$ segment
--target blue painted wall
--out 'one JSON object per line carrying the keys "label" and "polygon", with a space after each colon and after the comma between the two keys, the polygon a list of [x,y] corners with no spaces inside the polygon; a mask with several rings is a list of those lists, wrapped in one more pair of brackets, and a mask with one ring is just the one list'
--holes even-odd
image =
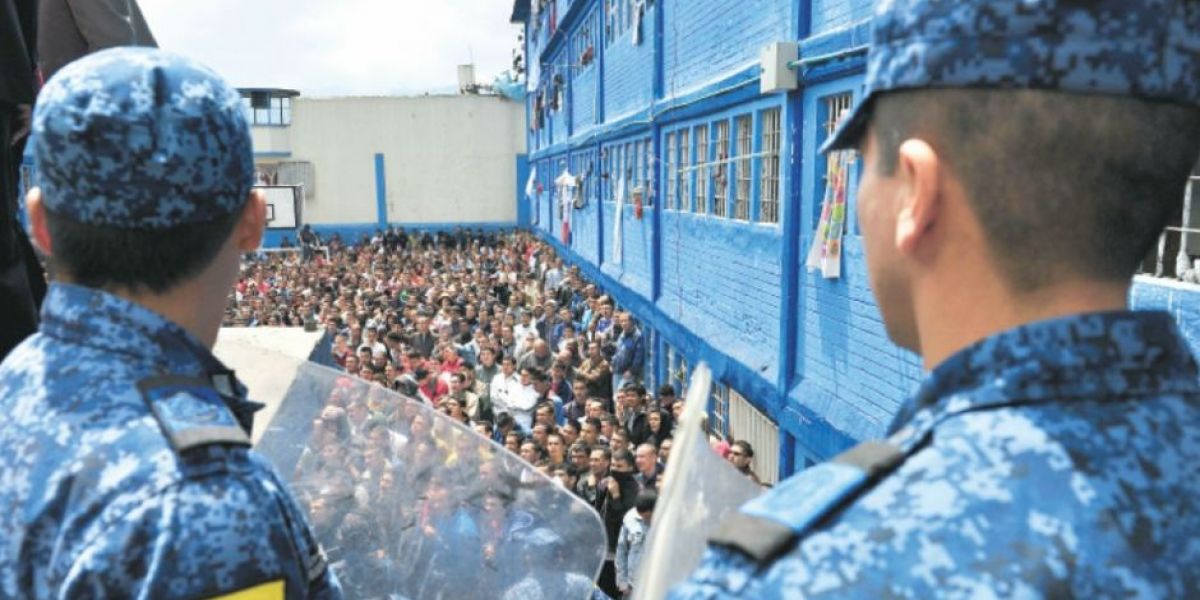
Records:
{"label": "blue painted wall", "polygon": [[1168,282],[1146,278],[1138,278],[1131,291],[1130,300],[1133,307],[1140,310],[1163,310],[1169,312],[1181,327],[1183,335],[1189,344],[1194,354],[1200,355],[1200,287],[1180,283]]}
{"label": "blue painted wall", "polygon": [[873,0],[811,0],[811,7],[812,30],[814,34],[826,32],[850,26],[870,18],[872,14]]}
{"label": "blue painted wall", "polygon": [[[597,114],[598,95],[600,88],[598,79],[600,67],[596,58],[597,46],[601,41],[600,8],[593,5],[581,19],[580,25],[572,30],[572,41],[570,54],[571,74],[571,126],[572,136],[588,132],[597,124]],[[580,56],[590,45],[593,55],[592,60],[585,65]]]}
{"label": "blue painted wall", "polygon": [[[897,348],[889,342],[868,284],[861,242],[853,216],[857,214],[855,193],[851,190],[841,278],[827,281],[818,273],[809,273],[802,269],[817,226],[825,189],[825,157],[817,154],[816,149],[826,138],[825,129],[829,117],[824,104],[830,96],[847,93],[858,94],[860,76],[855,76],[813,86],[801,92],[805,118],[800,140],[807,160],[799,163],[801,196],[805,199],[801,212],[801,243],[795,248],[800,288],[795,309],[801,317],[796,344],[795,386],[789,391],[789,399],[800,408],[822,416],[834,428],[856,439],[866,439],[882,435],[902,400],[908,395],[921,372],[916,356]],[[812,454],[825,455],[824,449],[816,448]],[[852,169],[851,180],[857,180],[856,169]]]}
{"label": "blue painted wall", "polygon": [[[862,47],[868,38],[872,0],[656,0],[648,4],[637,46],[624,25],[605,43],[610,27],[600,0],[558,0],[562,29],[553,37],[532,34],[528,55],[532,73],[562,59],[572,64],[567,107],[568,135],[556,124],[553,145],[546,132],[530,140],[530,157],[546,190],[541,197],[538,230],[559,252],[636,315],[655,336],[654,373],[664,379],[670,370],[664,356],[668,345],[691,366],[707,361],[718,381],[738,391],[780,426],[780,476],[829,458],[861,440],[881,436],[898,407],[923,376],[918,358],[890,343],[870,291],[856,221],[856,195],[850,193],[841,279],[828,280],[803,268],[816,229],[824,193],[825,157],[816,153],[830,118],[827,99],[848,92],[857,102],[864,66]],[[714,121],[751,113],[755,120],[753,152],[761,151],[761,110],[780,107],[782,120],[780,222],[758,224],[761,165],[754,161],[750,222],[697,213],[689,198],[683,210],[665,208],[666,134],[709,123],[709,145],[715,141]],[[760,95],[756,59],[763,44],[789,40],[799,41],[803,57],[838,55],[836,59],[802,69],[800,89],[789,94]],[[1188,342],[1200,352],[1200,288],[1139,282],[1130,296],[1135,307],[1169,310],[1183,324]],[[648,188],[642,219],[636,218],[628,194],[621,221],[622,253],[614,258],[616,206],[612,200],[619,175],[617,158],[634,141],[649,149],[638,179]],[[551,207],[554,179],[568,163],[575,174],[581,174],[594,161],[594,186],[587,188],[585,206],[572,210],[573,235],[568,246],[560,241],[560,213]],[[596,59],[588,68],[578,68],[577,46],[571,43],[590,15],[597,15],[602,31],[595,44]],[[730,150],[735,150],[736,130],[730,126]],[[856,182],[858,164],[849,175]]]}
{"label": "blue painted wall", "polygon": [[642,20],[640,44],[634,45],[632,41],[633,32],[632,27],[613,39],[607,40],[607,46],[601,50],[605,53],[604,68],[602,76],[604,88],[604,113],[608,119],[630,114],[646,108],[653,99],[655,66],[653,26],[657,3],[649,9],[650,13]]}
{"label": "blue painted wall", "polygon": [[572,211],[572,233],[571,248],[586,260],[599,264],[599,245],[600,225],[599,216],[601,205],[599,193],[600,176],[597,164],[597,152],[593,149],[589,148],[572,156],[572,174],[585,176],[581,192],[584,202],[584,207]]}
{"label": "blue painted wall", "polygon": [[520,227],[528,227],[531,221],[530,208],[530,204],[526,196],[526,188],[530,172],[530,166],[527,154],[521,154],[516,157],[515,167],[517,174],[515,196],[517,200],[517,222]]}
{"label": "blue painted wall", "polygon": [[716,76],[733,73],[752,65],[757,65],[761,48],[769,42],[796,39],[793,27],[796,4],[774,0],[745,0],[738,2],[723,0],[663,0],[663,78],[664,94],[669,97],[675,92],[681,92],[709,82]]}

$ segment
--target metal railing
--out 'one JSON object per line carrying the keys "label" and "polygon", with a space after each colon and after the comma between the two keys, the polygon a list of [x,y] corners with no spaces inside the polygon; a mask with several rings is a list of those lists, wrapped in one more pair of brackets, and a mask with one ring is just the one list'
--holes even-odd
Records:
{"label": "metal railing", "polygon": [[[1144,274],[1165,278],[1179,279],[1193,283],[1200,283],[1200,228],[1185,226],[1199,219],[1192,218],[1193,210],[1200,210],[1200,206],[1193,206],[1193,194],[1200,185],[1200,174],[1189,177],[1186,184],[1181,215],[1183,225],[1166,227],[1160,236],[1157,244],[1153,269],[1143,268]],[[1178,237],[1177,247],[1171,243],[1174,236]]]}

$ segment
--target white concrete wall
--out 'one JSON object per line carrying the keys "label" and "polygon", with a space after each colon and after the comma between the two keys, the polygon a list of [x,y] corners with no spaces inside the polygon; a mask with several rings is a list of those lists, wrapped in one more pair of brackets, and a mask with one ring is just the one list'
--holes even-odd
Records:
{"label": "white concrete wall", "polygon": [[516,222],[516,156],[525,151],[524,105],[490,96],[423,96],[419,97],[295,98],[290,138],[291,160],[313,162],[315,169],[316,195],[304,205],[304,222],[322,225],[376,223],[377,217],[375,154],[384,154],[389,222],[415,224]]}
{"label": "white concrete wall", "polygon": [[253,126],[251,130],[252,143],[255,153],[279,153],[288,152],[291,148],[290,135],[291,127],[269,126]]}

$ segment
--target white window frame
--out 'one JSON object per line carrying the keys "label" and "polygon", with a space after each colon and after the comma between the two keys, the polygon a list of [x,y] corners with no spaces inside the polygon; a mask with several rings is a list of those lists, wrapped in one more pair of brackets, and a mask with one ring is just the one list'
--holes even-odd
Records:
{"label": "white window frame", "polygon": [[709,165],[709,133],[709,128],[706,123],[696,126],[694,134],[696,151],[696,175],[694,212],[698,214],[707,214],[709,210],[709,183],[708,179]]}
{"label": "white window frame", "polygon": [[758,222],[777,225],[780,221],[780,177],[782,134],[782,110],[777,107],[762,111],[761,117],[761,129],[760,136],[762,141],[760,174]]}
{"label": "white window frame", "polygon": [[688,211],[692,210],[691,161],[690,128],[685,128],[678,131],[679,158],[678,163],[679,191],[678,206],[681,211]]}
{"label": "white window frame", "polygon": [[666,198],[664,204],[665,210],[674,210],[679,208],[677,193],[677,186],[678,176],[676,159],[676,133],[672,131],[665,134],[666,159],[663,164],[666,188],[665,192]]}
{"label": "white window frame", "polygon": [[737,140],[737,154],[735,182],[733,216],[734,220],[749,221],[750,217],[751,195],[753,187],[753,152],[754,130],[753,115],[746,114],[735,117],[735,133]]}
{"label": "white window frame", "polygon": [[729,166],[730,156],[730,124],[729,120],[723,119],[715,123],[714,141],[715,141],[713,161],[714,167],[714,180],[713,184],[714,198],[711,214],[716,217],[727,218],[730,195]]}

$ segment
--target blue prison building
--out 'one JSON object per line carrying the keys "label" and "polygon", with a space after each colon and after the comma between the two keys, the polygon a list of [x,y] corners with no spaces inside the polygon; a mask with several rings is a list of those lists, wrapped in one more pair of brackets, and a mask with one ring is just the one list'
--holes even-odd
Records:
{"label": "blue prison building", "polygon": [[[515,0],[511,20],[523,25],[527,76],[527,160],[519,165],[519,218],[636,316],[651,339],[651,383],[685,385],[689,366],[705,360],[713,369],[715,383],[709,406],[711,424],[721,433],[753,442],[757,449],[756,470],[771,482],[835,455],[860,440],[881,436],[922,375],[919,358],[890,344],[869,288],[855,213],[855,184],[860,166],[853,155],[825,157],[817,152],[840,113],[859,99],[870,27],[872,0]],[[1141,277],[1132,292],[1135,307],[1172,310],[1194,347],[1200,349],[1200,288]],[[823,207],[840,203],[846,214],[836,276],[806,267],[815,239],[823,239]]]}

